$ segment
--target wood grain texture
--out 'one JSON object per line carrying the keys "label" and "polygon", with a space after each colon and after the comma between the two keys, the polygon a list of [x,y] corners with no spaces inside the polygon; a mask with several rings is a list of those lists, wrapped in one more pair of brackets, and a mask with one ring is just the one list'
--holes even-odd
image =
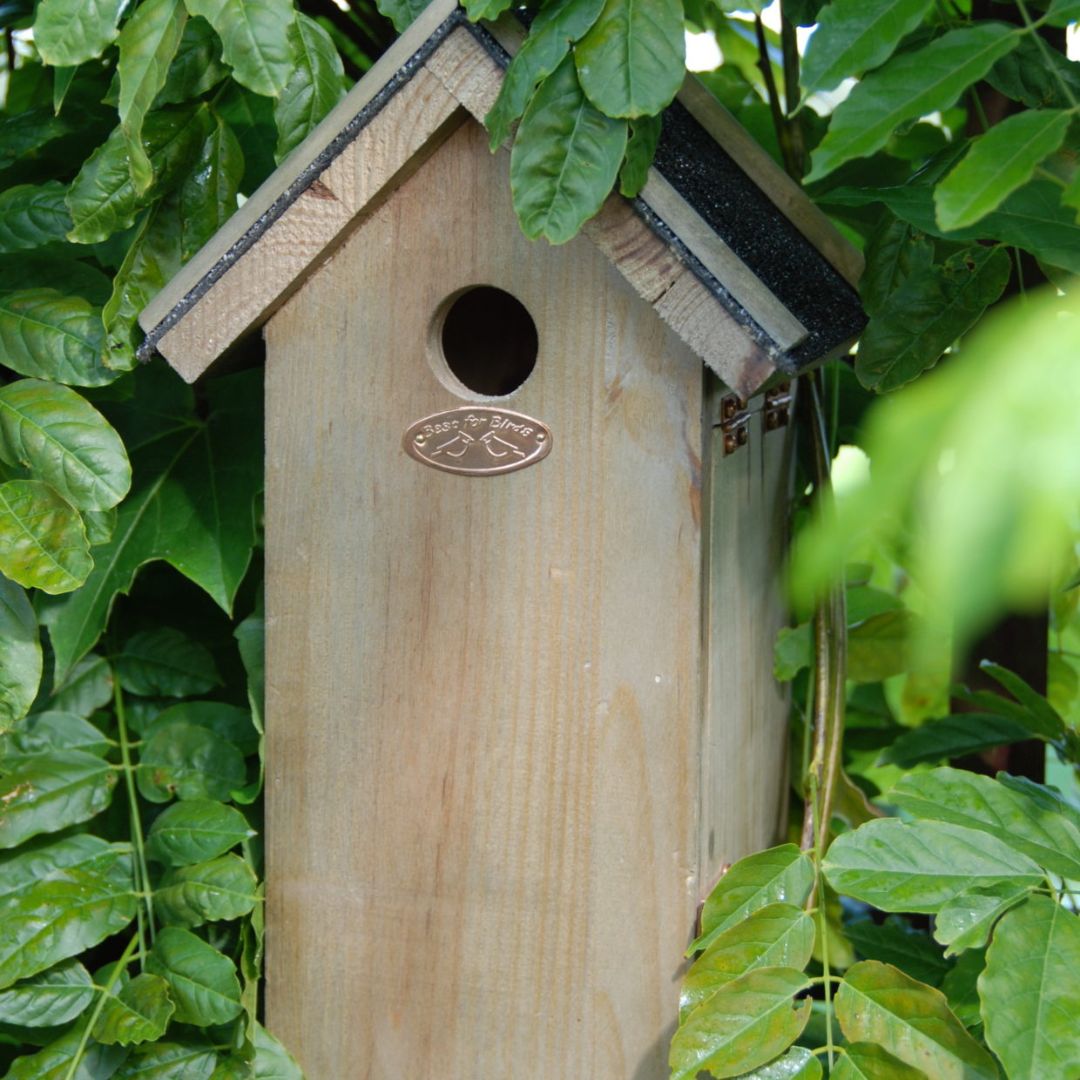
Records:
{"label": "wood grain texture", "polygon": [[[621,196],[613,192],[595,218],[586,223],[582,231],[612,261],[640,296],[656,305],[663,319],[726,383],[747,398],[775,372],[775,364],[685,264]],[[688,246],[747,309],[783,348],[805,337],[805,329],[657,172],[650,168],[651,193],[661,205],[656,210],[681,238],[685,229]],[[454,30],[426,66],[473,117],[482,122],[496,97],[504,74],[492,58],[465,29]],[[512,51],[517,39],[504,18],[495,25],[501,45]]]}
{"label": "wood grain texture", "polygon": [[694,274],[687,272],[680,276],[664,294],[657,299],[654,309],[728,386],[745,399],[754,394],[776,371],[774,363],[760,346],[748,337],[744,328],[728,315],[725,322],[717,318],[717,311],[723,311],[713,295]]}
{"label": "wood grain texture", "polygon": [[757,185],[770,200],[853,287],[857,288],[864,266],[863,254],[850,244],[794,180],[793,181],[697,78],[688,74],[678,97],[699,123]]}
{"label": "wood grain texture", "polygon": [[[787,774],[783,764],[787,737],[788,703],[787,690],[772,677],[773,645],[787,618],[781,587],[788,507],[791,493],[794,429],[788,425],[766,434],[760,407],[751,413],[748,445],[725,457],[720,437],[709,448],[711,508],[707,524],[709,560],[707,574],[704,718],[702,737],[702,803],[700,869],[703,897],[711,889],[725,867],[739,857],[781,841],[787,798]],[[713,395],[728,393],[724,388],[713,387]]]}
{"label": "wood grain texture", "polygon": [[[507,154],[488,155],[483,130],[470,122],[452,135],[272,319],[267,328],[267,1001],[269,1026],[295,1052],[310,1080],[438,1076],[447,1080],[661,1080],[677,1011],[678,981],[701,893],[702,809],[721,820],[729,862],[776,824],[744,821],[762,775],[780,773],[785,744],[750,734],[751,715],[726,717],[733,780],[705,805],[701,753],[703,641],[702,455],[708,453],[699,362],[586,238],[556,249],[523,239],[509,204]],[[466,478],[428,469],[402,454],[400,434],[416,418],[462,403],[432,373],[431,317],[448,294],[476,283],[497,283],[524,302],[539,327],[540,352],[535,373],[505,404],[549,423],[554,439],[551,456],[532,468],[501,477]],[[766,585],[750,576],[739,588],[746,606]],[[468,192],[446,213],[445,191]]]}
{"label": "wood grain texture", "polygon": [[370,213],[390,187],[420,167],[437,144],[465,115],[436,78],[420,69],[403,91],[396,94],[361,133],[266,231],[251,250],[241,256],[160,341],[157,349],[188,382],[195,380],[230,347],[268,317],[345,238],[362,213]]}
{"label": "wood grain texture", "polygon": [[371,100],[453,11],[457,6],[457,0],[433,0],[402,36],[398,38],[354,87],[228,221],[150,303],[140,317],[140,325],[148,331],[162,320],[258,220],[287,189],[306,167]]}

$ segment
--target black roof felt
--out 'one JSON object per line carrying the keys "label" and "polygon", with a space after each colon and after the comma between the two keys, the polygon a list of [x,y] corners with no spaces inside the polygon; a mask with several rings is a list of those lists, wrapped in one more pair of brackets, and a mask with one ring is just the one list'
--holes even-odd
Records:
{"label": "black roof felt", "polygon": [[[857,336],[866,322],[856,291],[677,100],[665,111],[654,166],[675,190],[806,328],[809,336],[785,352],[681,241],[678,235],[641,197],[633,200],[637,211],[784,372],[796,373]],[[150,359],[157,343],[300,196],[400,90],[455,28],[463,25],[503,68],[509,64],[511,56],[489,31],[467,20],[465,12],[458,6],[343,129],[165,317],[151,329],[138,351],[140,359]]]}

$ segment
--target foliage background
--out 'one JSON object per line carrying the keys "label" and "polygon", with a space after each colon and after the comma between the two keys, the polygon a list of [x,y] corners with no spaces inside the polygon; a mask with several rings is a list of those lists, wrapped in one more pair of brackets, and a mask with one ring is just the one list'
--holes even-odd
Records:
{"label": "foliage background", "polygon": [[[793,513],[800,528],[792,579],[796,624],[776,642],[776,676],[793,681],[794,841],[733,866],[706,903],[671,1053],[672,1076],[933,1078],[1001,1076],[1067,1080],[1080,1074],[1080,944],[1074,888],[1080,877],[1080,810],[1041,776],[987,775],[1045,746],[1063,784],[1078,761],[1076,562],[1078,345],[1071,277],[1080,269],[1076,120],[1080,67],[1066,58],[1066,30],[1080,15],[1077,0],[783,0],[776,22],[726,0],[547,0],[538,10],[488,121],[493,147],[512,137],[511,188],[524,231],[554,244],[570,239],[612,189],[639,190],[668,104],[683,80],[684,26],[714,33],[725,63],[703,81],[829,212],[868,259],[861,295],[871,320],[856,352],[806,379],[806,443]],[[257,1022],[261,950],[261,387],[257,369],[186,388],[159,364],[136,367],[136,313],[306,134],[425,1],[240,0],[13,0],[0,6],[6,73],[0,128],[0,918],[0,1067],[10,1079],[297,1077],[299,1069]],[[962,688],[972,642],[1008,608],[1044,609],[1051,602],[1051,651],[1040,629],[1025,652],[1050,659],[1047,696],[1001,665],[984,667],[993,690]],[[510,0],[469,0],[470,17],[497,17]]]}

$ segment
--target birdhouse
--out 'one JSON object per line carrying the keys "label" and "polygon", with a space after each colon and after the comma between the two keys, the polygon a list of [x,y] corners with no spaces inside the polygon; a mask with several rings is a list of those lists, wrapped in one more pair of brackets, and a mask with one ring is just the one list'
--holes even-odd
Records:
{"label": "birdhouse", "polygon": [[771,676],[773,639],[784,618],[778,582],[790,472],[790,376],[846,346],[864,323],[853,286],[859,258],[711,96],[691,81],[665,115],[656,162],[638,199],[612,195],[582,234],[558,248],[523,237],[511,206],[508,148],[490,153],[483,124],[517,40],[511,23],[474,27],[450,0],[436,0],[333,112],[142,314],[148,344],[192,382],[259,330],[266,346],[267,1021],[314,1080],[404,1077],[452,1080],[645,1080],[662,1077],[698,905],[727,863],[777,840],[785,812],[786,699]]}

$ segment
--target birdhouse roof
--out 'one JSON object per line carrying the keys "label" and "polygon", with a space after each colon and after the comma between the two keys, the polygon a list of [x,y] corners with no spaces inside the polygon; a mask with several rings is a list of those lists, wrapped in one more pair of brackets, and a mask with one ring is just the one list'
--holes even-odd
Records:
{"label": "birdhouse roof", "polygon": [[[847,347],[866,323],[855,288],[862,268],[861,257],[802,192],[698,81],[690,77],[665,114],[655,160],[641,194],[632,201],[613,193],[576,243],[594,242],[642,297],[728,386],[746,398],[777,373],[791,375]],[[194,381],[240,340],[260,326],[385,198],[426,159],[466,115],[482,121],[497,96],[505,68],[522,38],[521,27],[509,16],[493,24],[471,25],[455,0],[434,0],[406,32],[309,136],[145,309],[139,320],[147,335],[140,354],[159,352],[189,381]]]}

